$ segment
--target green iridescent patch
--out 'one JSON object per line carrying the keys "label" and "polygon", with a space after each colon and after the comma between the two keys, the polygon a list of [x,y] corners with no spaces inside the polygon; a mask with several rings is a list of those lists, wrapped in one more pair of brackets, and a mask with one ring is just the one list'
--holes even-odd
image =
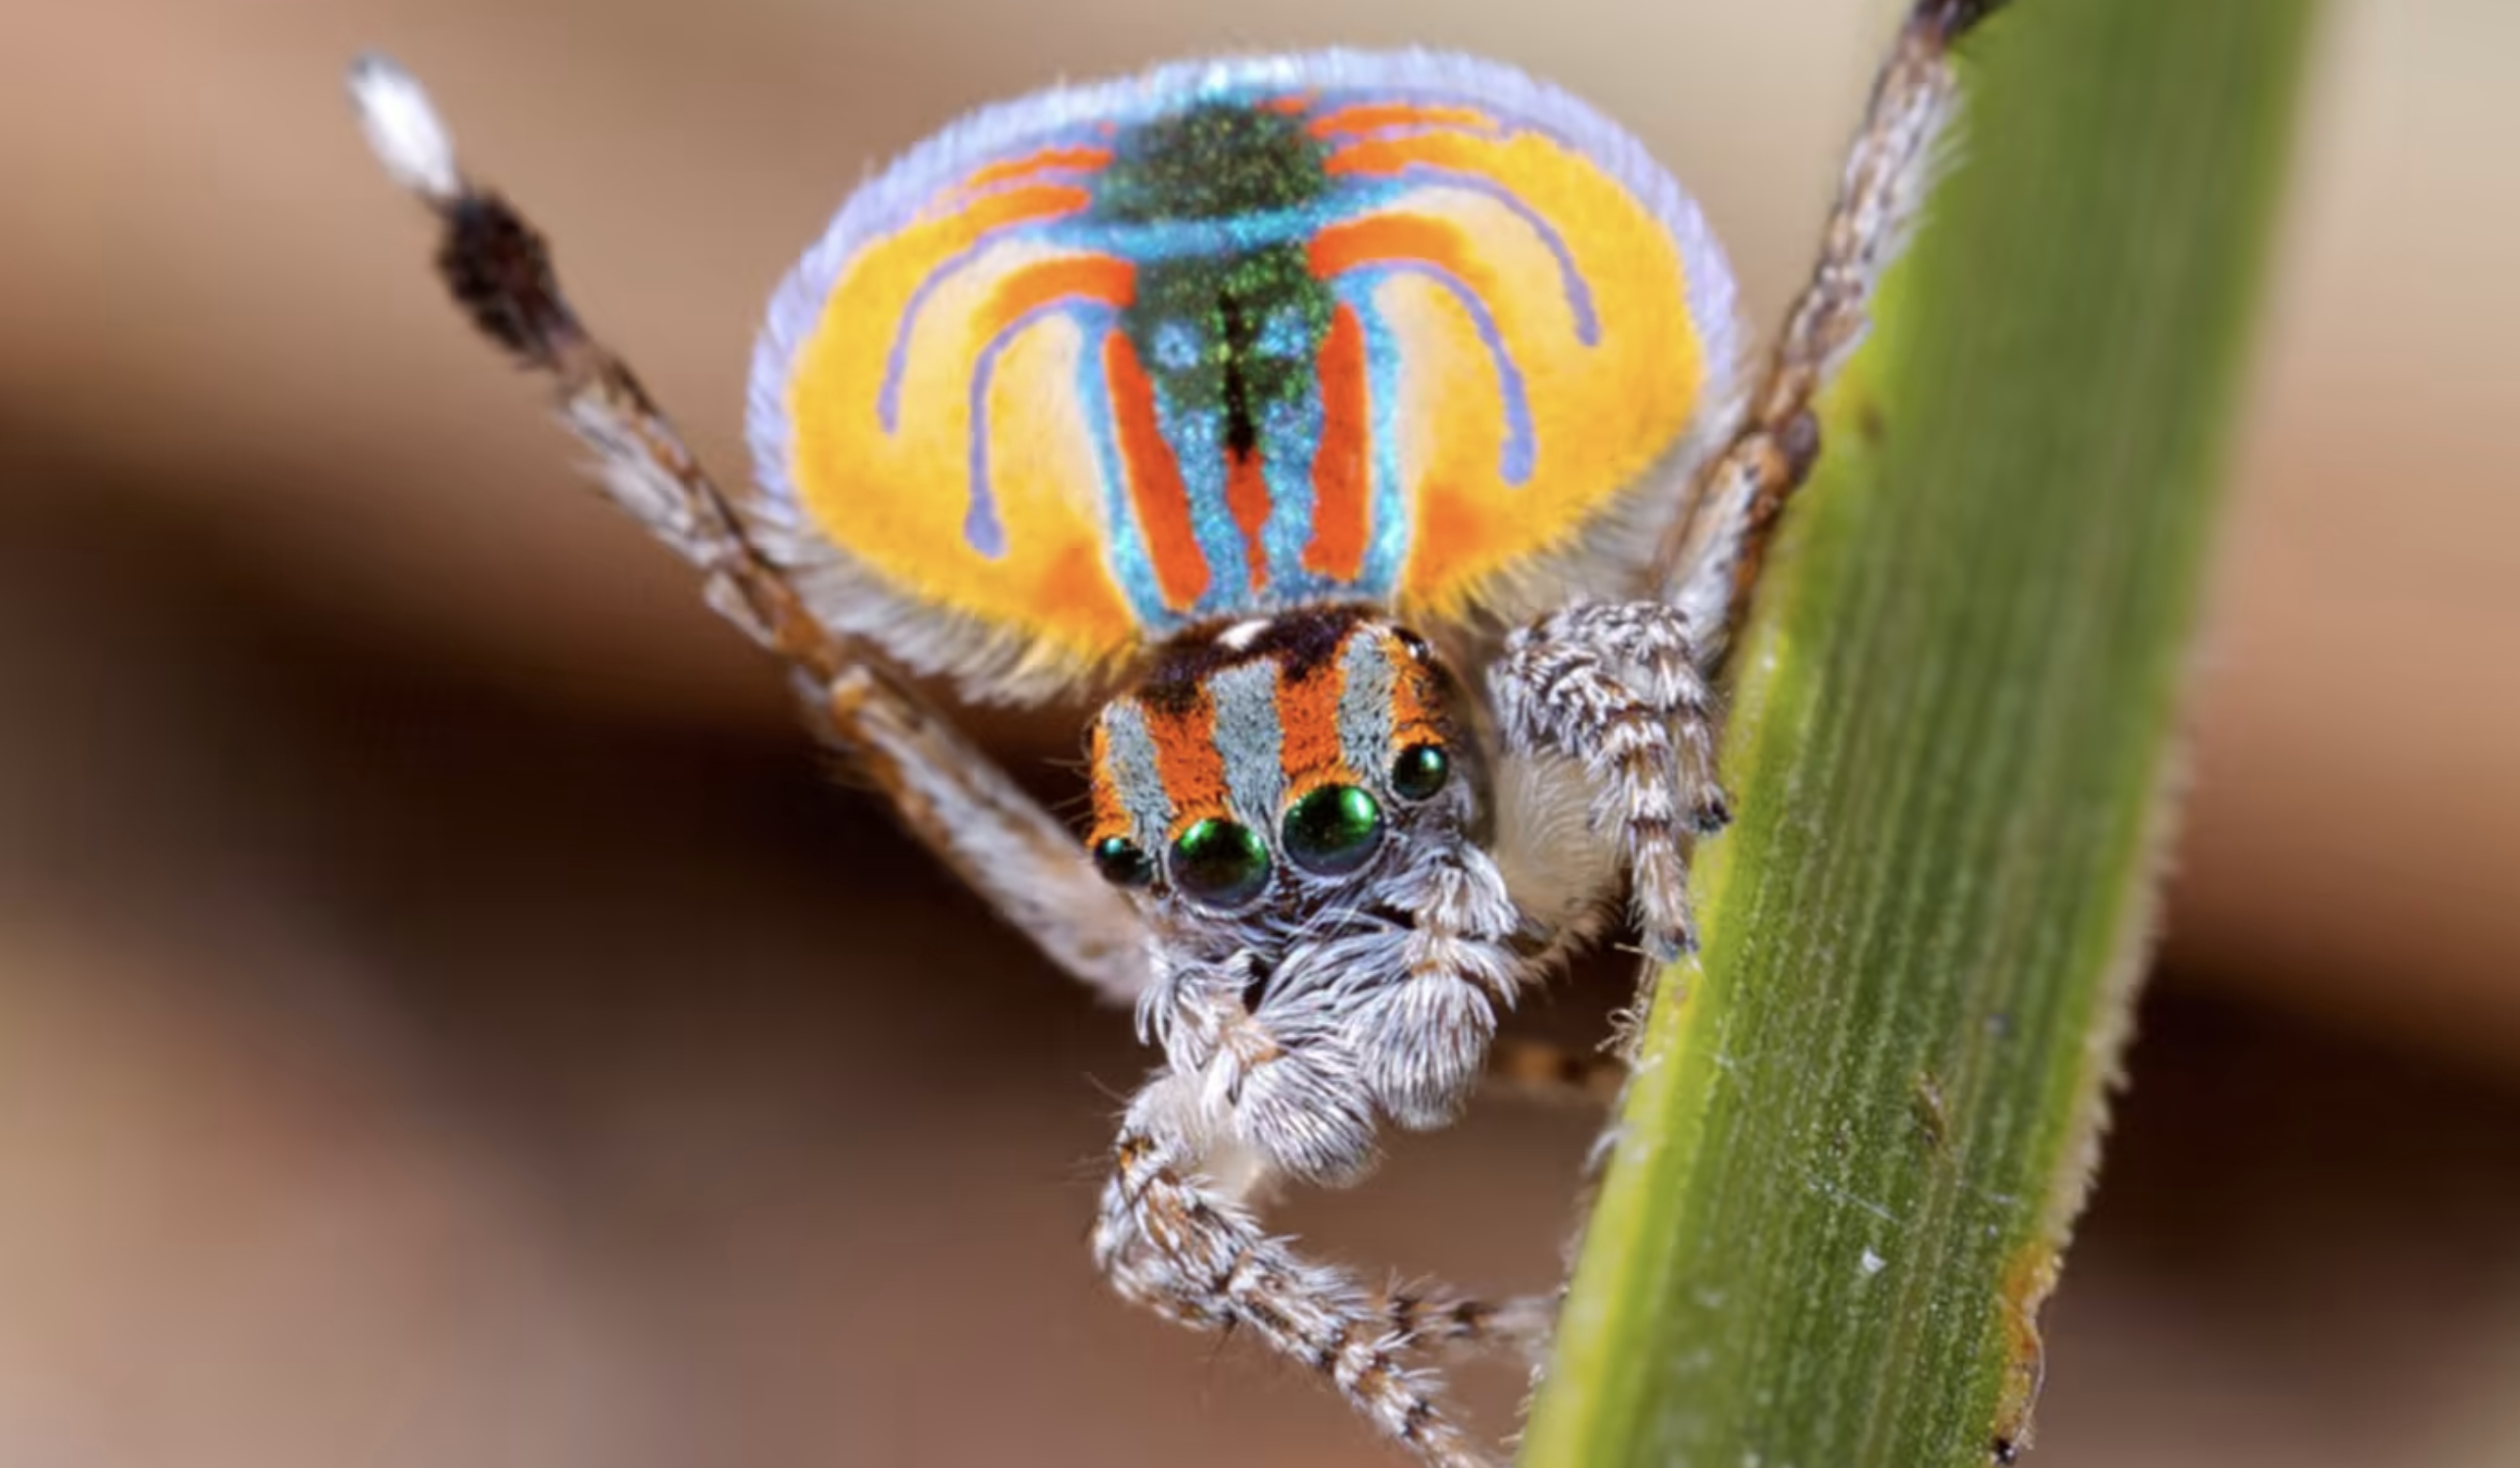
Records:
{"label": "green iridescent patch", "polygon": [[1313,273],[1301,240],[1237,242],[1236,222],[1304,209],[1330,192],[1324,148],[1296,117],[1245,106],[1213,104],[1147,123],[1123,138],[1117,159],[1094,183],[1095,221],[1192,227],[1167,236],[1139,260],[1134,300],[1120,322],[1170,411],[1186,417],[1220,417],[1220,448],[1240,459],[1256,453],[1270,424],[1308,401],[1319,348],[1333,310],[1331,292]]}
{"label": "green iridescent patch", "polygon": [[1231,219],[1296,209],[1329,190],[1324,144],[1310,135],[1301,117],[1242,105],[1214,103],[1145,122],[1123,135],[1116,159],[1094,182],[1094,213],[1100,220],[1121,223]]}

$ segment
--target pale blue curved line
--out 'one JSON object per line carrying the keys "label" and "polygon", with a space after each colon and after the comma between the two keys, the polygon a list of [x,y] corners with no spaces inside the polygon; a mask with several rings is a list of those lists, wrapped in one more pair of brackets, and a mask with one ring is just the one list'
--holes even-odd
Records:
{"label": "pale blue curved line", "polygon": [[1529,227],[1556,259],[1566,299],[1573,314],[1578,342],[1587,348],[1599,345],[1599,322],[1589,287],[1563,236],[1545,217],[1507,186],[1482,175],[1415,162],[1404,166],[1395,176],[1417,182],[1459,188],[1491,199],[1505,207]]}
{"label": "pale blue curved line", "polygon": [[1004,242],[1007,236],[1043,231],[1065,218],[1018,221],[990,230],[962,249],[941,261],[924,276],[902,309],[887,356],[886,368],[877,401],[880,427],[889,436],[897,431],[900,390],[909,342],[919,316],[935,291],[982,253]]}
{"label": "pale blue curved line", "polygon": [[1112,310],[1105,304],[1070,295],[1037,305],[998,329],[976,357],[969,391],[967,465],[969,498],[963,529],[964,540],[976,551],[993,561],[1003,557],[1007,549],[990,482],[988,398],[997,358],[1027,328],[1047,315],[1073,313],[1088,319],[1109,317]]}
{"label": "pale blue curved line", "polygon": [[1506,420],[1506,436],[1500,451],[1499,473],[1506,484],[1518,487],[1527,482],[1536,465],[1536,443],[1523,377],[1485,302],[1452,271],[1429,262],[1402,259],[1366,261],[1341,273],[1397,272],[1425,275],[1446,288],[1471,316],[1496,370]]}

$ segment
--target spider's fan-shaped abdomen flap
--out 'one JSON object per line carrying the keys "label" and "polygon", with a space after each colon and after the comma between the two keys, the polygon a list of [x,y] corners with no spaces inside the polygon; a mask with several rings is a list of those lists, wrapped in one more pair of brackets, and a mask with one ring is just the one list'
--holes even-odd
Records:
{"label": "spider's fan-shaped abdomen flap", "polygon": [[772,544],[800,566],[819,614],[982,695],[1037,695],[1193,623],[1332,600],[1376,603],[1438,622],[1535,579],[1607,524],[1635,529],[1638,494],[1727,386],[1734,352],[1730,275],[1691,203],[1627,135],[1575,100],[1497,65],[1443,55],[1333,53],[1174,66],[1126,81],[1055,90],[979,113],[920,146],[858,192],[780,289],[756,354],[750,424],[765,497],[754,512]]}

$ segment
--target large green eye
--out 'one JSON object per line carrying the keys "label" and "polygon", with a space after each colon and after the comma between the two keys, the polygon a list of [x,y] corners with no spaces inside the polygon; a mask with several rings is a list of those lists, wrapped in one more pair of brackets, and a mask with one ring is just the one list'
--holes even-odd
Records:
{"label": "large green eye", "polygon": [[1171,874],[1174,885],[1193,900],[1215,908],[1236,908],[1255,899],[1268,885],[1271,861],[1265,842],[1247,826],[1218,818],[1204,818],[1193,823],[1174,843],[1171,855]]}
{"label": "large green eye", "polygon": [[1425,801],[1443,789],[1449,774],[1449,758],[1442,749],[1434,745],[1421,744],[1402,750],[1395,758],[1390,777],[1393,791],[1407,801]]}
{"label": "large green eye", "polygon": [[1370,858],[1379,846],[1383,828],[1381,808],[1372,795],[1355,785],[1334,784],[1319,787],[1297,800],[1284,816],[1282,835],[1286,852],[1304,868],[1333,876],[1353,871]]}
{"label": "large green eye", "polygon": [[1092,859],[1103,877],[1114,885],[1124,887],[1142,887],[1152,880],[1153,862],[1142,849],[1125,837],[1113,836],[1097,841],[1092,850]]}

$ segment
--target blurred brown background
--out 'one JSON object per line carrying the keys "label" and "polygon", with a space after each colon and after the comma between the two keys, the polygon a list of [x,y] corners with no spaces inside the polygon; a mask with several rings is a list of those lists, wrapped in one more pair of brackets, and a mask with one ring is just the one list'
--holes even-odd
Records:
{"label": "blurred brown background", "polygon": [[[0,1465],[119,1467],[1392,1462],[1305,1381],[1122,1310],[1093,1280],[1081,1238],[1114,1097],[1139,1070],[1125,1016],[1095,1009],[941,880],[855,796],[829,792],[761,664],[698,608],[679,569],[580,488],[535,396],[459,327],[422,269],[427,230],[367,165],[336,88],[350,52],[384,45],[428,78],[481,169],[526,202],[558,241],[577,295],[729,475],[754,310],[861,171],[968,104],[1045,81],[1218,47],[1422,41],[1495,52],[1574,86],[1639,130],[1708,205],[1766,323],[1799,269],[1885,17],[1873,0],[1769,3],[1119,0],[657,4],[648,0],[5,0],[0,20]],[[2520,1463],[2520,554],[2511,342],[2520,339],[2518,11],[2497,0],[2362,0],[2331,7],[2235,471],[2240,481],[2195,698],[2197,788],[2165,950],[2099,1199],[2056,1308],[2039,1462],[2056,1465]],[[1492,1102],[1355,1194],[1300,1199],[1285,1222],[1344,1256],[1517,1287],[1549,1279],[1589,1118]],[[1580,1037],[1616,995],[1569,991],[1537,1022]],[[1018,751],[1065,741],[1040,724],[999,732]]]}

